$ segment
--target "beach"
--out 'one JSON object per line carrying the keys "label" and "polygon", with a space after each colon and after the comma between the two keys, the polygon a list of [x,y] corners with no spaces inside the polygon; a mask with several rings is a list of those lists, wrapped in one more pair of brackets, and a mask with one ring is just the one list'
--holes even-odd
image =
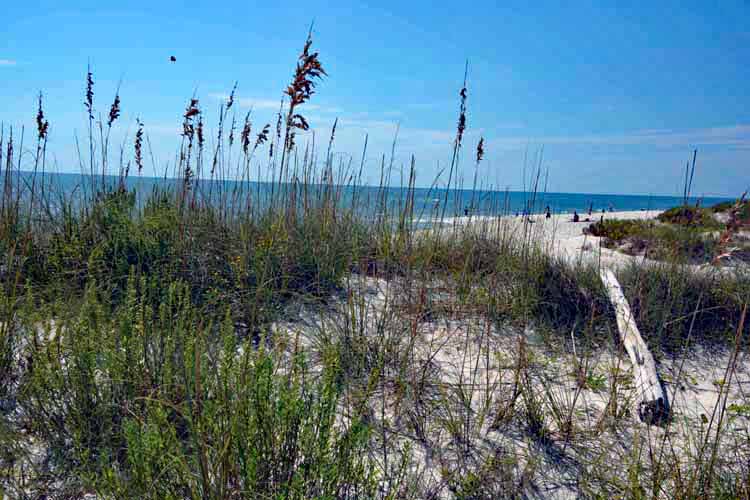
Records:
{"label": "beach", "polygon": [[455,229],[470,229],[518,238],[526,238],[546,251],[571,263],[598,263],[603,266],[616,268],[637,259],[643,261],[647,259],[629,255],[606,248],[601,243],[602,238],[586,234],[584,230],[601,219],[608,220],[653,220],[663,211],[659,210],[637,210],[601,213],[581,214],[579,222],[573,222],[571,213],[554,214],[547,218],[542,214],[535,214],[528,217],[514,216],[489,217],[485,216],[448,218],[444,220],[443,227],[451,227]]}
{"label": "beach", "polygon": [[[207,9],[152,8],[77,15],[72,31],[69,14],[11,2],[0,94],[0,498],[125,498],[421,499],[750,498],[750,206],[747,170],[750,129],[737,117],[743,101],[729,91],[745,84],[741,11],[719,18],[730,7],[631,9],[482,6],[450,9],[346,7],[305,9],[285,3],[244,8],[227,2]],[[685,61],[712,62],[696,79]]]}

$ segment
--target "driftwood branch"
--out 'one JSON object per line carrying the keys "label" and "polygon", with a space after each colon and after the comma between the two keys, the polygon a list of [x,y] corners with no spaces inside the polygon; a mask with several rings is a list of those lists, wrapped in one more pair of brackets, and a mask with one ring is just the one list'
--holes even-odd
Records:
{"label": "driftwood branch", "polygon": [[630,308],[625,298],[620,285],[612,270],[608,269],[601,269],[600,275],[615,310],[620,337],[633,365],[637,392],[639,399],[637,408],[640,419],[647,424],[657,424],[667,420],[669,413],[669,406],[667,397],[658,378],[654,359],[642,337],[633,318]]}

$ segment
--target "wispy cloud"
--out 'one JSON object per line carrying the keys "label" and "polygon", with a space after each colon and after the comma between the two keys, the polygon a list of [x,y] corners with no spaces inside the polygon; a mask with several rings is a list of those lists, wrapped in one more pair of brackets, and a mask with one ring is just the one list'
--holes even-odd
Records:
{"label": "wispy cloud", "polygon": [[[241,97],[236,96],[235,99],[239,106],[247,108],[251,107],[258,110],[278,110],[280,106],[280,100],[264,99]],[[229,94],[217,93],[210,93],[209,97],[216,100],[227,101],[229,97]]]}
{"label": "wispy cloud", "polygon": [[645,129],[613,134],[589,134],[565,136],[560,135],[529,137],[497,137],[492,140],[492,144],[496,147],[505,148],[515,148],[524,147],[529,144],[588,146],[645,146],[665,148],[675,147],[708,146],[719,146],[746,149],[750,149],[750,125],[740,124],[728,126],[682,130],[674,129]]}
{"label": "wispy cloud", "polygon": [[0,59],[0,66],[14,66],[18,63],[14,60],[10,59]]}
{"label": "wispy cloud", "polygon": [[[280,99],[277,100],[264,98],[242,97],[236,96],[235,99],[239,106],[245,108],[252,108],[256,110],[270,110],[277,111],[280,106]],[[305,110],[316,111],[323,113],[340,113],[344,111],[341,108],[335,107],[328,107],[310,103],[304,105]],[[229,98],[229,94],[215,93],[210,93],[209,97],[216,100],[221,100],[225,101]]]}
{"label": "wispy cloud", "polygon": [[[521,150],[529,146],[552,145],[579,147],[639,147],[664,149],[714,146],[735,149],[750,150],[750,124],[741,124],[717,127],[689,129],[644,129],[606,134],[557,135],[505,135],[501,131],[520,130],[527,128],[522,124],[510,124],[493,126],[494,132],[475,130],[467,132],[465,144],[483,134],[488,140],[487,150]],[[419,144],[423,146],[453,143],[456,133],[454,129],[433,129],[409,126],[402,121],[399,130],[399,142]],[[339,120],[339,126],[370,133],[394,135],[399,120],[377,119],[363,117],[345,117]],[[317,121],[322,121],[323,117],[316,117]]]}
{"label": "wispy cloud", "polygon": [[164,123],[160,123],[152,124],[146,123],[144,125],[144,129],[147,134],[151,136],[171,136],[176,138],[180,136],[183,132],[182,128],[178,125]]}

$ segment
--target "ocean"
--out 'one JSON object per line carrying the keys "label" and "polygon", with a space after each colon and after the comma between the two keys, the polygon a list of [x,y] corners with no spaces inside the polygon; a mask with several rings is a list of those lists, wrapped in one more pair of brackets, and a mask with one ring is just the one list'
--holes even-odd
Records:
{"label": "ocean", "polygon": [[[509,215],[543,213],[548,206],[553,213],[580,213],[612,211],[662,210],[683,204],[682,196],[542,192],[534,193],[519,191],[479,191],[452,189],[447,194],[445,189],[415,188],[413,194],[414,218],[422,222],[428,222],[441,216],[450,217],[469,215]],[[394,187],[384,188],[365,186],[342,186],[338,188],[340,195],[340,204],[346,207],[354,203],[366,215],[375,215],[385,211],[394,215],[406,203],[409,192],[406,188]],[[229,203],[233,192],[251,193],[255,204],[269,199],[273,189],[278,192],[278,183],[274,188],[270,183],[197,180],[194,185],[201,197],[213,199],[213,203]],[[92,191],[92,178],[87,175],[64,173],[45,173],[44,185],[53,192],[74,199]],[[131,177],[126,180],[126,188],[136,191],[138,199],[142,200],[155,189],[175,189],[180,181],[168,178]],[[687,201],[691,204],[699,203],[704,207],[732,199],[721,197],[693,197]],[[22,171],[21,182],[27,185],[31,184],[31,174]],[[119,179],[115,176],[106,176],[106,184],[115,186]],[[37,174],[36,185],[41,183],[41,174]],[[311,186],[312,191],[320,190],[323,186]],[[101,177],[96,177],[95,182],[101,185]],[[13,182],[19,182],[17,175]]]}

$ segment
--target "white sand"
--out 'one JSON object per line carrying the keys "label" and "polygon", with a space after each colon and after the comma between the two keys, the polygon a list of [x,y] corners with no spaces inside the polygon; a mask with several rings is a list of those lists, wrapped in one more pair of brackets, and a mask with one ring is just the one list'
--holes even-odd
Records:
{"label": "white sand", "polygon": [[601,219],[638,220],[653,219],[663,211],[657,210],[650,211],[628,211],[587,214],[580,214],[581,221],[576,223],[572,221],[572,214],[553,215],[548,219],[542,214],[531,215],[528,223],[521,216],[487,217],[458,217],[445,219],[444,226],[450,226],[454,228],[463,228],[472,227],[478,230],[495,231],[517,238],[526,238],[541,245],[546,250],[571,262],[597,262],[606,267],[617,267],[636,259],[644,261],[642,257],[631,256],[605,248],[601,244],[601,238],[584,234],[583,230]]}
{"label": "white sand", "polygon": [[[410,283],[355,275],[347,283],[350,292],[366,305],[354,311],[367,339],[410,348],[408,376],[426,380],[417,399],[404,398],[397,384],[385,383],[375,389],[366,409],[369,421],[382,422],[390,437],[389,452],[397,463],[408,444],[411,471],[418,476],[424,492],[432,492],[432,498],[451,498],[444,480],[444,470],[457,462],[458,446],[445,424],[459,414],[470,430],[468,444],[483,461],[503,450],[522,469],[534,463],[530,498],[579,498],[586,493],[576,481],[588,472],[580,464],[596,464],[605,457],[611,463],[626,463],[639,448],[666,457],[686,457],[695,452],[705,438],[706,424],[721,405],[720,395],[727,396],[727,408],[746,408],[750,391],[750,360],[745,352],[740,355],[730,384],[720,393],[732,352],[696,349],[679,356],[661,358],[659,369],[675,419],[668,427],[647,426],[637,419],[634,405],[640,396],[632,380],[632,366],[617,344],[606,344],[594,350],[570,351],[546,342],[532,327],[519,328],[496,323],[472,314],[417,320],[409,334],[405,334],[401,304],[408,299]],[[320,369],[317,337],[343,323],[340,314],[352,314],[348,304],[335,296],[323,309],[299,304],[299,317],[274,324],[273,329],[290,349],[296,338],[310,352],[314,366]],[[499,426],[493,426],[496,408],[514,408],[513,403],[520,352],[519,338],[524,338],[530,380],[546,418],[550,442],[545,453],[525,431],[523,409]],[[733,409],[722,425],[723,439],[719,458],[733,465],[748,457],[745,446],[750,420]],[[565,441],[559,419],[553,418],[553,409],[563,415],[575,415],[572,443]],[[427,288],[432,305],[455,298],[442,295],[445,285],[437,282]],[[558,220],[559,233],[569,232],[568,241],[579,237],[576,229],[585,225],[569,223]],[[585,366],[586,374],[599,385],[582,387],[576,377],[578,366]],[[649,467],[649,453],[640,455],[644,467]],[[619,475],[616,467],[607,472],[613,479]]]}

